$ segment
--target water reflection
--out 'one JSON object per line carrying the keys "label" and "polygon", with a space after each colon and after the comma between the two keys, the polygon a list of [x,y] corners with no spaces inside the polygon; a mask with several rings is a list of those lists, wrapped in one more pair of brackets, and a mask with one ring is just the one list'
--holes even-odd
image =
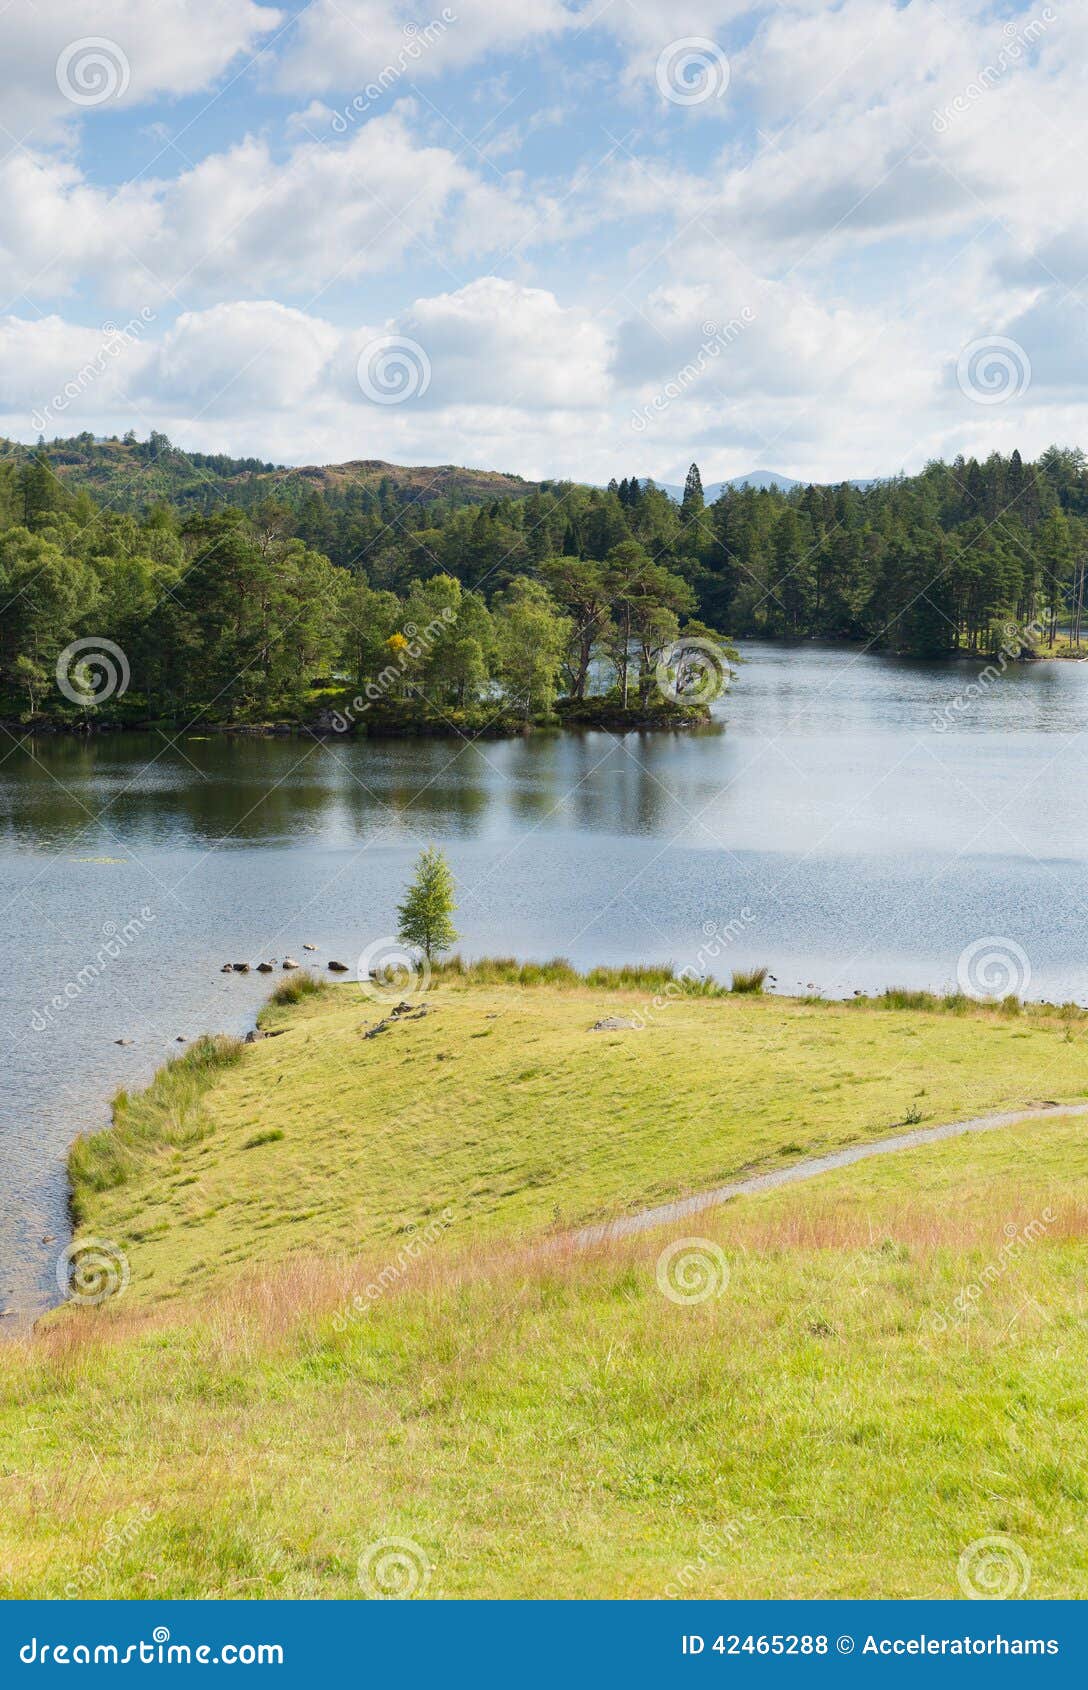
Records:
{"label": "water reflection", "polygon": [[[935,726],[980,674],[979,664],[924,664],[842,650],[745,644],[742,675],[722,707],[723,729],[675,736],[539,735],[526,740],[357,742],[148,735],[43,740],[0,759],[0,901],[10,942],[0,986],[4,1087],[0,1131],[0,1296],[33,1299],[50,1285],[40,1237],[64,1232],[63,1149],[76,1131],[102,1123],[117,1084],[140,1085],[183,1038],[210,1027],[245,1030],[267,982],[218,972],[223,959],[294,954],[306,940],[351,962],[367,943],[394,930],[396,900],[419,847],[441,842],[456,874],[465,949],[570,956],[578,963],[696,959],[708,924],[725,927],[750,911],[720,968],[769,963],[783,987],[846,993],[890,984],[952,985],[962,947],[986,934],[1007,935],[1030,956],[1034,995],[1088,997],[1088,743],[1088,669],[1069,662],[1011,668],[941,729]],[[105,930],[146,906],[153,914],[136,945],[63,1008],[48,1032],[34,1031],[34,1012],[80,973]]]}

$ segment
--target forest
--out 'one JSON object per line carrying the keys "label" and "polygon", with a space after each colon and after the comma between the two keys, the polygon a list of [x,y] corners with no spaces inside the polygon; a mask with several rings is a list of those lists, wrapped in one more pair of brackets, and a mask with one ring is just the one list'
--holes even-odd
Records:
{"label": "forest", "polygon": [[1080,646],[1088,529],[1088,470],[1080,450],[1051,447],[1034,463],[1012,456],[930,463],[922,472],[868,485],[806,486],[789,491],[728,488],[707,506],[698,467],[690,466],[682,502],[632,475],[602,488],[571,482],[520,483],[511,497],[479,496],[470,472],[442,497],[424,497],[419,470],[324,486],[261,462],[182,453],[161,433],[145,441],[115,443],[147,500],[80,482],[87,437],[9,451],[0,465],[0,707],[23,720],[84,714],[96,704],[89,686],[73,701],[57,692],[56,667],[73,641],[109,640],[123,652],[130,674],[127,696],[110,700],[117,719],[174,719],[198,709],[210,721],[300,718],[318,699],[333,704],[363,689],[386,710],[431,709],[469,723],[500,710],[510,721],[538,721],[605,695],[619,712],[647,710],[664,662],[679,639],[729,652],[728,637],[861,641],[878,649],[933,656],[1007,649],[1012,628],[1024,653],[1063,641]]}

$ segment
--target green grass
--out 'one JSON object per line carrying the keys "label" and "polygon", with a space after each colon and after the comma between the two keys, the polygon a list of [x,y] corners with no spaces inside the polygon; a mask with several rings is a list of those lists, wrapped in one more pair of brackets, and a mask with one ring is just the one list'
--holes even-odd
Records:
{"label": "green grass", "polygon": [[68,1161],[75,1219],[85,1221],[93,1210],[93,1196],[127,1183],[150,1160],[169,1148],[178,1152],[190,1148],[211,1129],[202,1100],[215,1079],[242,1059],[242,1041],[224,1036],[203,1036],[186,1053],[164,1066],[146,1090],[133,1096],[122,1090],[114,1099],[112,1127],[107,1131],[79,1138],[71,1148]]}
{"label": "green grass", "polygon": [[[425,1019],[392,1021],[380,1039],[362,1037],[391,1007],[370,1001],[354,981],[266,1010],[261,1025],[281,1035],[240,1050],[231,1040],[196,1046],[139,1098],[119,1098],[115,1130],[79,1141],[70,1165],[78,1212],[87,1231],[119,1243],[132,1262],[131,1300],[177,1297],[231,1277],[247,1264],[312,1253],[337,1255],[391,1242],[452,1208],[456,1237],[481,1241],[529,1237],[607,1217],[894,1130],[905,1121],[935,1122],[1050,1098],[1072,1101],[1088,1094],[1088,1028],[1069,1042],[1059,1015],[1010,1016],[989,1010],[896,1012],[727,992],[708,998],[661,971],[610,970],[582,980],[564,963],[524,967],[498,960],[469,972],[460,964],[435,973]],[[640,1023],[634,1028],[591,1033],[595,1021],[612,1015]],[[281,1131],[275,1150],[253,1149],[254,1135]]]}
{"label": "green grass", "polygon": [[[345,984],[266,1011],[267,1041],[196,1044],[140,1097],[119,1099],[118,1148],[84,1139],[72,1157],[87,1234],[123,1245],[132,1266],[129,1290],[98,1308],[67,1308],[29,1341],[0,1345],[0,1587],[13,1596],[359,1596],[358,1559],[388,1537],[411,1538],[430,1571],[425,1594],[455,1596],[960,1596],[957,1561],[979,1537],[1007,1535],[1030,1562],[1029,1596],[1088,1594],[1085,1243],[1088,1233],[1088,1120],[1061,1116],[879,1158],[582,1254],[536,1247],[549,1231],[897,1127],[1086,1094],[1088,1054],[1082,1022],[1055,1012],[814,1004],[753,994],[691,995],[660,980],[590,985],[562,972],[534,990],[508,983],[502,963],[440,971],[427,993],[432,1012],[365,1041],[360,1032],[388,1011]],[[671,1245],[709,1270],[712,1295],[687,1306],[664,1294]],[[588,1030],[609,1013],[641,1024],[613,1033]]]}
{"label": "green grass", "polygon": [[329,982],[307,971],[290,973],[275,986],[268,1000],[269,1006],[280,1007],[295,1005],[310,997],[319,996],[330,989]]}
{"label": "green grass", "polygon": [[[451,1257],[424,1243],[400,1273],[394,1250],[340,1270],[299,1264],[189,1310],[80,1317],[0,1356],[0,1556],[12,1594],[134,1596],[358,1596],[357,1559],[386,1537],[410,1537],[432,1568],[427,1593],[451,1596],[959,1596],[956,1565],[966,1546],[993,1533],[1010,1536],[1031,1562],[1030,1596],[1083,1596],[1088,1589],[1086,1336],[1082,1282],[1088,1219],[1088,1127],[1055,1119],[860,1165],[796,1189],[736,1202],[689,1229],[721,1250],[730,1272],[722,1295],[681,1307],[658,1290],[658,1257],[676,1229],[577,1259]],[[1012,1233],[1035,1238],[992,1279]]]}

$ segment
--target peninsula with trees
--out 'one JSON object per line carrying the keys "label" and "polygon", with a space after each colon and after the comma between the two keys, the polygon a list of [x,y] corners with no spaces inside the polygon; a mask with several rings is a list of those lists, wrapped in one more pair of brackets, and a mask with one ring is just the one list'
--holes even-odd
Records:
{"label": "peninsula with trees", "polygon": [[[454,469],[404,469],[365,461],[316,471],[178,450],[162,433],[100,442],[90,436],[0,448],[0,715],[29,729],[200,721],[210,727],[306,726],[342,732],[510,733],[547,723],[670,728],[703,722],[728,682],[735,653],[726,636],[838,640],[918,655],[1076,655],[1081,651],[1088,529],[1088,469],[1079,450],[1052,447],[1032,464],[1012,456],[929,464],[920,474],[860,486],[730,487],[707,505],[698,468],[691,465],[681,501],[634,475],[601,487]],[[94,666],[107,641],[106,685]]]}

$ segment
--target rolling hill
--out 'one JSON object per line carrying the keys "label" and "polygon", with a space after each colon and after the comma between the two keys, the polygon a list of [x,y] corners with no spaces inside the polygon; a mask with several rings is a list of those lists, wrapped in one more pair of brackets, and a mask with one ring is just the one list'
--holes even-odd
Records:
{"label": "rolling hill", "polygon": [[[97,440],[88,434],[47,443],[38,449],[63,484],[73,493],[88,492],[100,503],[121,511],[143,511],[159,502],[206,511],[227,504],[250,506],[270,497],[296,507],[311,493],[336,501],[353,488],[376,494],[386,488],[402,496],[404,502],[469,504],[529,496],[539,484],[511,474],[454,466],[401,466],[377,459],[354,460],[336,465],[282,466],[256,459],[183,451],[155,432],[145,443],[131,438]],[[34,449],[21,442],[0,439],[0,461],[26,462]]]}

